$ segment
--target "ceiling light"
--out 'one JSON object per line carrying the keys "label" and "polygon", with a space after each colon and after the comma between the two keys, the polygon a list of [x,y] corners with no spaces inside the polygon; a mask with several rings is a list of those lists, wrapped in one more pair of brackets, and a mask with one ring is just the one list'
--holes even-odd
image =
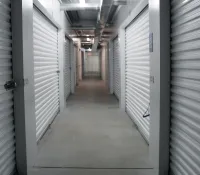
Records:
{"label": "ceiling light", "polygon": [[90,41],[90,39],[88,38],[85,40]]}
{"label": "ceiling light", "polygon": [[80,4],[85,4],[85,0],[79,0]]}

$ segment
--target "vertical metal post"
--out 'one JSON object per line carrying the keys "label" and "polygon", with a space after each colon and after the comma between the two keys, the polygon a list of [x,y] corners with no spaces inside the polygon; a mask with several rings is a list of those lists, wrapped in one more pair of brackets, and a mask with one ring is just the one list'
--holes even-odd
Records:
{"label": "vertical metal post", "polygon": [[114,72],[113,67],[114,69],[113,60],[113,40],[111,41],[109,41],[109,46],[108,44],[109,48],[109,86],[110,94],[113,94],[114,93],[114,89],[113,85],[114,81],[113,83],[114,77]]}
{"label": "vertical metal post", "polygon": [[65,62],[64,57],[65,54],[64,53],[65,49],[64,51],[64,43],[65,33],[62,27],[59,31],[58,29],[58,52],[59,68],[60,71],[59,76],[59,90],[60,106],[60,112],[64,112],[63,111],[66,107],[66,94],[64,86],[65,87],[64,71],[65,67],[64,66]]}
{"label": "vertical metal post", "polygon": [[75,82],[76,76],[75,72],[76,64],[75,66],[76,62],[75,63],[76,59],[75,54],[76,56],[74,49],[73,41],[71,39],[70,44],[70,49],[71,55],[70,53],[71,57],[70,59],[71,69],[71,92],[73,95],[75,91],[75,87],[76,81]]}
{"label": "vertical metal post", "polygon": [[150,73],[153,80],[150,85],[150,99],[151,105],[150,112],[151,116],[150,127],[150,158],[153,164],[159,175],[168,175],[169,163],[169,143],[170,121],[170,1],[156,0],[150,0],[149,3],[150,27],[150,33],[153,33],[152,37],[153,41],[153,52],[150,53]]}
{"label": "vertical metal post", "polygon": [[119,31],[119,38],[118,36],[119,41],[119,45],[120,59],[119,57],[120,61],[120,77],[121,91],[119,101],[120,99],[120,109],[123,111],[125,111],[125,88],[126,84],[125,77],[125,28],[120,28]]}
{"label": "vertical metal post", "polygon": [[18,85],[14,93],[14,113],[15,121],[16,155],[16,164],[19,175],[24,175],[28,174],[29,170],[33,167],[37,153],[36,134],[36,120],[35,116],[34,85],[34,71],[33,48],[33,0],[11,0],[12,28],[13,33],[12,38],[13,42],[12,44],[13,48],[12,52],[13,60],[13,75]]}

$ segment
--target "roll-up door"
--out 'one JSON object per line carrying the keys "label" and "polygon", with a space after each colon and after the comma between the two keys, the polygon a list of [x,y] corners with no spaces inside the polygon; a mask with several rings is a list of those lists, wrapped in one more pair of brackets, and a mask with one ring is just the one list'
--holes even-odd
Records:
{"label": "roll-up door", "polygon": [[126,58],[125,56],[126,66],[126,71],[125,75],[126,79],[126,111],[134,121],[140,131],[147,141],[149,141],[149,117],[143,118],[144,113],[150,106],[150,83],[149,79],[150,73],[150,67],[149,44],[149,12],[147,7],[140,14],[126,29],[125,44],[125,50]]}
{"label": "roll-up door", "polygon": [[34,8],[33,17],[33,25],[34,47],[34,68],[35,90],[35,104],[36,126],[36,132],[37,140],[39,140],[47,128],[59,111],[59,76],[58,53],[58,32],[57,28],[48,21],[43,14],[39,12],[36,8]]}
{"label": "roll-up door", "polygon": [[187,1],[183,0],[175,1],[171,1],[171,71],[171,123],[170,146],[170,170],[173,175],[200,175],[200,1],[198,0]]}
{"label": "roll-up door", "polygon": [[100,77],[100,59],[98,54],[86,54],[85,65],[85,70],[84,68],[85,74],[84,72],[85,76],[89,76]]}
{"label": "roll-up door", "polygon": [[65,93],[66,97],[68,97],[71,91],[71,71],[70,67],[71,67],[70,63],[71,65],[70,60],[70,43],[69,39],[66,38],[65,43],[65,61],[64,59],[65,63],[64,73],[65,77]]}
{"label": "roll-up door", "polygon": [[114,82],[113,80],[114,93],[117,97],[119,100],[120,96],[120,90],[121,92],[120,88],[121,90],[120,85],[120,67],[119,52],[119,44],[118,37],[114,39],[113,42],[113,72],[114,70],[113,74],[113,78]]}
{"label": "roll-up door", "polygon": [[13,109],[13,94],[12,90],[7,90],[4,88],[4,84],[8,81],[12,81],[12,41],[11,22],[10,24],[11,18],[11,12],[10,5],[11,5],[9,0],[0,0],[0,174],[3,175],[10,175],[14,174],[15,168],[15,139]]}

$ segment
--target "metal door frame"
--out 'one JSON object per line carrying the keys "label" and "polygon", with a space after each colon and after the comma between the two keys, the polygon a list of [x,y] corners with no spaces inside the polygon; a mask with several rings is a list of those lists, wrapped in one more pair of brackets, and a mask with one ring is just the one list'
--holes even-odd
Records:
{"label": "metal door frame", "polygon": [[33,6],[36,6],[44,15],[47,19],[59,29],[62,29],[41,4],[40,4],[38,0],[22,0],[18,1],[14,0],[11,0],[11,13],[12,37],[13,41],[12,46],[13,68],[13,77],[17,84],[18,85],[14,92],[14,114],[15,122],[14,120],[15,127],[16,149],[16,167],[19,174],[29,174],[33,166],[34,166],[37,154],[36,128],[35,108],[34,95],[34,68],[33,45]]}
{"label": "metal door frame", "polygon": [[114,59],[113,61],[114,57],[113,59],[114,55],[114,40],[118,37],[118,33],[115,33],[112,37],[108,44],[109,49],[108,53],[109,52],[108,56],[109,60],[109,86],[110,94],[113,94],[114,92],[114,61],[113,63]]}
{"label": "metal door frame", "polygon": [[[69,45],[70,59],[69,57],[70,61],[70,93],[73,94],[74,92],[74,77],[73,79],[74,75],[74,62],[73,64],[74,56],[73,45],[73,41],[66,32],[65,34],[65,36],[69,41]],[[66,94],[66,92],[63,93]],[[64,67],[63,70],[64,72]],[[66,97],[65,100],[66,102]],[[63,56],[65,57],[65,55]],[[65,60],[65,58],[63,59]]]}
{"label": "metal door frame", "polygon": [[[110,68],[110,75],[111,79],[110,82],[111,87],[110,88],[110,93],[111,91],[113,95],[114,93],[114,75],[115,77],[114,72],[114,40],[118,38],[119,41],[119,34],[117,33],[118,34],[114,34],[110,42],[109,41],[110,46],[109,55],[110,60],[109,58]],[[121,102],[120,103],[121,99],[121,93],[120,92],[119,97],[118,101],[119,99],[119,105]],[[119,57],[119,67],[120,65],[120,55]],[[119,46],[119,54],[120,52],[120,44]],[[121,73],[119,73],[120,75],[121,77]],[[120,80],[121,82],[121,78],[120,76]],[[120,68],[121,70],[121,67]],[[115,95],[116,97],[116,94]]]}
{"label": "metal door frame", "polygon": [[[149,13],[150,33],[152,33],[153,52],[150,55],[150,96],[151,105],[150,114],[151,112],[150,129],[149,154],[150,160],[155,170],[156,175],[168,175],[169,167],[169,150],[170,114],[170,49],[170,1],[154,0],[142,0],[132,11],[118,30],[120,42],[119,46],[120,48],[120,58],[121,90],[120,108],[124,113],[125,111],[125,48],[124,50],[125,42],[125,29],[140,13],[144,9],[149,5]],[[110,41],[111,45],[113,43]]]}

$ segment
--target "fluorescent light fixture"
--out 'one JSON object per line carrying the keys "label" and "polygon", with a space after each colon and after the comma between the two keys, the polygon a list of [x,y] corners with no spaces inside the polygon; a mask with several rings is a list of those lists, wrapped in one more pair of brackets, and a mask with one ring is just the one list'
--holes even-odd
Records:
{"label": "fluorescent light fixture", "polygon": [[85,35],[88,36],[90,35]]}
{"label": "fluorescent light fixture", "polygon": [[85,4],[85,0],[79,0],[80,4]]}
{"label": "fluorescent light fixture", "polygon": [[88,38],[85,40],[90,41],[90,39]]}
{"label": "fluorescent light fixture", "polygon": [[185,0],[181,3],[185,4],[189,2],[189,0]]}

